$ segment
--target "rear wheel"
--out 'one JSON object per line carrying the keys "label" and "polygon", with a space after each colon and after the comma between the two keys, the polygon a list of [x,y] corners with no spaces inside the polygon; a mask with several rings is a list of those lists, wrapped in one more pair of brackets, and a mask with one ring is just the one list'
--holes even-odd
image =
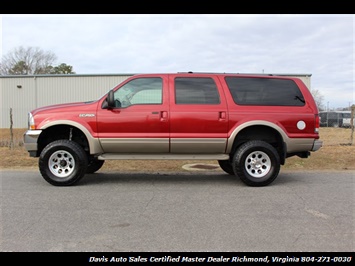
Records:
{"label": "rear wheel", "polygon": [[67,186],[72,185],[79,181],[85,174],[88,166],[88,161],[87,156],[84,150],[80,145],[75,142],[67,140],[58,140],[48,144],[43,150],[40,155],[39,162],[39,169],[44,179],[49,183],[56,186]]}
{"label": "rear wheel", "polygon": [[279,155],[274,147],[268,143],[262,141],[256,140],[252,140],[254,141],[249,141],[241,145],[237,150],[233,158],[233,164],[232,164],[234,171],[246,185],[257,187],[260,186],[265,186],[271,183],[275,180],[279,173],[280,167],[280,159]]}

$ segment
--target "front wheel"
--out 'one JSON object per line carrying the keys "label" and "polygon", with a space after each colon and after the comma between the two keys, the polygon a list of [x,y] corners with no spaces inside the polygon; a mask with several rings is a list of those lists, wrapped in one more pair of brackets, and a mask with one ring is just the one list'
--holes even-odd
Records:
{"label": "front wheel", "polygon": [[84,150],[80,145],[75,142],[67,140],[58,140],[48,144],[43,150],[40,155],[39,162],[39,169],[44,179],[49,183],[56,186],[67,186],[72,185],[77,182],[85,175],[88,165],[88,159],[86,154]]}
{"label": "front wheel", "polygon": [[254,141],[249,141],[241,145],[237,150],[233,158],[233,169],[237,176],[247,185],[257,187],[261,186],[265,186],[271,183],[275,180],[279,173],[280,167],[280,159],[279,155],[274,147],[268,143],[262,141],[256,140],[252,140]]}

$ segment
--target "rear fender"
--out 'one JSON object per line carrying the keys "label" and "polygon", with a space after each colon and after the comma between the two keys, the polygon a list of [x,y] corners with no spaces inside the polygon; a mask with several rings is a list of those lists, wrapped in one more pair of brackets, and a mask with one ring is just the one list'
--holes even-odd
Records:
{"label": "rear fender", "polygon": [[253,126],[266,126],[275,129],[281,135],[282,139],[286,146],[287,146],[288,139],[289,139],[284,130],[279,126],[274,123],[268,121],[262,120],[252,120],[254,121],[249,121],[242,124],[238,126],[234,129],[233,130],[228,139],[226,153],[228,153],[228,154],[232,152],[233,144],[237,137],[239,132],[248,127]]}

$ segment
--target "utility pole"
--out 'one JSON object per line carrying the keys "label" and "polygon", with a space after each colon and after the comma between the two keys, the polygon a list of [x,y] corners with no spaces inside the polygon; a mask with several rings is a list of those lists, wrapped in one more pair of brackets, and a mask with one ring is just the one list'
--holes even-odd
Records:
{"label": "utility pole", "polygon": [[329,125],[328,124],[328,120],[329,106],[329,100],[327,103],[327,110],[326,114],[327,122],[326,121],[327,124],[327,128]]}
{"label": "utility pole", "polygon": [[351,128],[351,138],[350,142],[352,146],[353,145],[354,129],[354,120],[355,110],[355,106],[354,103],[351,107],[351,116],[350,120]]}

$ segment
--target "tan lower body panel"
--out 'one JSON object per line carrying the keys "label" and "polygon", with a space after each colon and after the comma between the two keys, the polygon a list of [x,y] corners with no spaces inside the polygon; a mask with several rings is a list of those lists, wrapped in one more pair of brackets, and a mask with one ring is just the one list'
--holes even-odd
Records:
{"label": "tan lower body panel", "polygon": [[286,142],[287,146],[287,153],[300,152],[307,151],[311,151],[313,147],[315,139],[311,138],[288,138]]}
{"label": "tan lower body panel", "polygon": [[102,138],[100,140],[104,153],[130,153],[149,154],[162,153],[183,154],[225,154],[227,139],[215,138],[171,138],[169,148],[169,139],[165,138],[119,138],[115,139],[111,138]]}
{"label": "tan lower body panel", "polygon": [[106,154],[102,154],[97,158],[100,160],[125,160],[129,159],[136,160],[226,160],[230,159],[228,154],[169,154],[171,153],[163,154],[134,154],[108,153],[104,153]]}
{"label": "tan lower body panel", "polygon": [[172,138],[170,145],[170,152],[174,154],[212,154],[220,154],[225,153],[227,141],[227,139],[215,138]]}
{"label": "tan lower body panel", "polygon": [[169,138],[120,138],[114,139],[104,138],[100,139],[100,140],[104,153],[138,153],[142,154],[147,153],[145,154],[160,153],[169,153]]}

